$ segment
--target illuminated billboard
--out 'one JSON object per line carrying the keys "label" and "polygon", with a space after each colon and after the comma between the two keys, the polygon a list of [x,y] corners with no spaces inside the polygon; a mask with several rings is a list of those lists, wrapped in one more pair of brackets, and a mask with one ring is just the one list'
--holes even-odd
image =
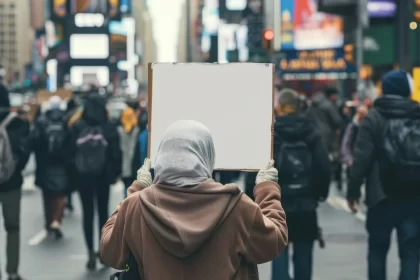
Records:
{"label": "illuminated billboard", "polygon": [[107,34],[74,34],[70,36],[70,57],[73,59],[105,59],[109,57],[109,38]]}
{"label": "illuminated billboard", "polygon": [[308,50],[334,48],[342,47],[344,42],[343,21],[341,17],[324,13],[318,12],[317,5],[317,0],[282,0],[280,9],[281,31],[281,50]]}

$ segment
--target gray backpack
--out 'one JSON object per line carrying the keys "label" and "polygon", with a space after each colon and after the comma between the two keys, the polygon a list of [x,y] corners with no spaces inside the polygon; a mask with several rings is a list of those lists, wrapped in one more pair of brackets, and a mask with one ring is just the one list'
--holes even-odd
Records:
{"label": "gray backpack", "polygon": [[0,125],[0,184],[4,184],[11,178],[15,171],[17,162],[13,156],[12,149],[9,137],[6,128],[11,121],[16,117],[16,113],[10,113],[2,122]]}

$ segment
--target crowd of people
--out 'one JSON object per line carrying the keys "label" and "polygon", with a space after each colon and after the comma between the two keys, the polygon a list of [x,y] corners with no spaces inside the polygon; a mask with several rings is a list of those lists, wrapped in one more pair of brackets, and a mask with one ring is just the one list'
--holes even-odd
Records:
{"label": "crowd of people", "polygon": [[[99,233],[109,217],[109,206],[110,186],[122,177],[127,189],[135,179],[137,172],[147,155],[147,112],[139,108],[135,102],[129,102],[129,106],[123,111],[120,121],[116,124],[109,119],[106,99],[98,94],[92,93],[79,104],[74,100],[65,101],[57,96],[52,96],[38,111],[32,124],[10,109],[10,104],[7,90],[3,86],[0,91],[0,197],[7,234],[7,272],[10,280],[22,279],[18,272],[19,260],[19,240],[21,187],[23,183],[22,171],[27,163],[31,152],[36,156],[35,183],[42,193],[45,223],[45,228],[53,238],[61,239],[64,235],[61,225],[65,208],[73,209],[72,194],[75,190],[79,193],[82,206],[83,222],[83,231],[88,254],[87,268],[93,271],[100,260],[98,253],[99,240],[94,241],[95,227]],[[99,225],[94,225],[95,207],[98,214]]]}
{"label": "crowd of people", "polygon": [[[58,97],[51,97],[45,112],[40,112],[32,126],[11,111],[7,93],[0,92],[0,197],[7,234],[7,271],[10,280],[19,280],[19,223],[22,179],[21,172],[27,163],[30,153],[34,152],[36,160],[36,185],[42,190],[46,230],[59,240],[64,235],[61,226],[64,208],[71,205],[68,195],[76,189],[80,195],[83,215],[83,228],[88,257],[87,268],[94,271],[98,261],[122,271],[114,276],[123,279],[258,279],[257,264],[272,261],[272,280],[292,280],[288,266],[293,263],[293,280],[312,280],[314,244],[317,240],[323,248],[324,242],[317,214],[318,205],[327,199],[332,184],[346,197],[350,210],[356,213],[362,196],[361,187],[365,184],[367,212],[366,228],[368,233],[367,280],[385,280],[392,230],[397,230],[400,264],[400,280],[417,280],[419,276],[420,252],[420,128],[420,105],[411,98],[411,75],[395,69],[383,76],[382,95],[375,100],[339,102],[339,91],[330,87],[306,99],[289,87],[281,90],[275,110],[273,159],[257,173],[246,173],[245,193],[232,183],[240,172],[214,172],[216,154],[211,133],[203,124],[193,120],[180,120],[169,126],[161,141],[152,171],[147,154],[148,144],[147,111],[131,103],[122,113],[117,125],[109,120],[104,97],[94,94],[89,95],[81,104],[71,101],[66,104]],[[119,178],[125,183],[125,198],[109,218],[108,210],[110,188]],[[94,208],[98,211],[101,241],[94,240]],[[95,248],[98,242],[100,252]]]}

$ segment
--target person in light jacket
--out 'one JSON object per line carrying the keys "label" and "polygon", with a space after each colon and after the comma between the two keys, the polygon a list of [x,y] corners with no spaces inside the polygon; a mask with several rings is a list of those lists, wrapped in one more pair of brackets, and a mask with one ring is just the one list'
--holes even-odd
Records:
{"label": "person in light jacket", "polygon": [[223,185],[214,181],[211,177],[215,162],[215,151],[212,137],[207,127],[195,121],[177,121],[167,129],[160,144],[155,164],[155,178],[153,183],[150,172],[150,160],[146,159],[145,163],[138,173],[137,179],[130,188],[128,198],[119,205],[102,230],[101,249],[101,258],[107,264],[117,269],[124,269],[131,252],[135,259],[142,279],[189,280],[203,280],[226,279],[242,280],[258,279],[257,264],[268,262],[281,254],[287,245],[288,235],[285,215],[280,200],[280,189],[277,183],[278,172],[273,166],[274,160],[258,172],[254,192],[256,204],[234,184]]}

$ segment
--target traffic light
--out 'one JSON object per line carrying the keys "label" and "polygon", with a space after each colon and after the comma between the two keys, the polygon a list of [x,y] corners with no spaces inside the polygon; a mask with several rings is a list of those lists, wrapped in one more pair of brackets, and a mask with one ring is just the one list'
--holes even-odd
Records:
{"label": "traffic light", "polygon": [[414,8],[414,14],[413,14],[415,22],[420,22],[420,0],[414,0],[415,7]]}
{"label": "traffic light", "polygon": [[270,29],[265,29],[263,33],[263,48],[268,51],[273,51],[273,46],[274,32]]}
{"label": "traffic light", "polygon": [[354,44],[346,44],[344,47],[344,57],[345,61],[352,63],[356,62],[355,61],[354,48]]}

